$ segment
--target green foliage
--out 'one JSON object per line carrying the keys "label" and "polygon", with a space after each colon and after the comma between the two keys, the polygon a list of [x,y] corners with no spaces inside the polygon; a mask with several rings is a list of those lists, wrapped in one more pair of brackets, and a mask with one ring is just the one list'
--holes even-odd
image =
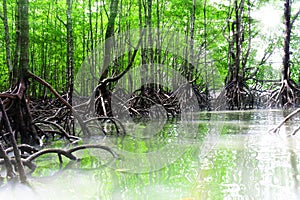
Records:
{"label": "green foliage", "polygon": [[[66,93],[67,75],[66,60],[67,49],[66,38],[66,11],[67,7],[65,1],[58,1],[44,0],[42,1],[34,0],[30,2],[29,14],[30,34],[30,70],[37,75],[49,82],[55,89],[61,93]],[[194,50],[201,53],[197,56],[198,61],[197,65],[201,70],[197,84],[202,85],[214,81],[215,85],[210,87],[222,88],[223,84],[228,71],[228,42],[225,38],[228,15],[228,10],[230,6],[227,1],[212,1],[196,0],[195,19]],[[104,39],[108,20],[109,8],[109,2],[90,0],[73,1],[72,11],[75,59],[75,73],[79,70],[84,60]],[[151,21],[152,27],[157,27],[161,28],[182,31],[188,38],[190,35],[191,17],[193,9],[193,1],[186,0],[182,1],[175,0],[169,1],[152,1],[152,16]],[[126,0],[119,3],[117,18],[115,24],[115,31],[118,32],[146,26],[149,15],[146,11],[147,4],[142,0],[141,16],[141,20],[139,14],[139,1]],[[270,51],[281,48],[282,40],[278,39],[283,36],[280,34],[266,35],[258,25],[259,21],[257,19],[251,18],[250,22],[252,27],[251,37],[253,37],[250,56],[247,67],[254,68],[258,67],[260,56],[263,52]],[[8,20],[9,24],[12,56],[14,54],[16,33],[15,16],[16,2],[8,0]],[[293,50],[292,61],[293,61],[292,74],[294,79],[297,79],[299,72],[298,68],[299,64],[299,54],[297,50],[299,38],[296,35],[299,25],[298,21],[296,21],[291,45]],[[1,75],[0,86],[0,90],[3,91],[9,87],[8,81],[8,70],[6,66],[5,56],[5,50],[0,53],[1,60],[0,75]],[[258,68],[258,79],[272,79],[277,78],[277,74],[273,71],[271,64],[266,64]],[[38,97],[47,95],[48,91],[41,86],[36,86],[33,82],[31,92]],[[122,71],[127,65],[129,57],[125,56],[120,61],[118,69],[115,68],[109,72],[112,74]],[[251,7],[252,13],[262,6],[270,4],[270,1],[259,1]],[[4,33],[0,33],[1,47],[5,49],[5,42]],[[255,44],[258,40],[258,44],[273,44],[273,48],[269,49]],[[139,51],[135,66],[140,64],[141,53]],[[271,3],[276,7],[280,7],[282,3],[277,1]],[[213,69],[214,74],[213,80],[206,75],[211,74]],[[244,35],[246,39],[250,36],[246,29]],[[248,43],[246,40],[242,48],[247,48]],[[172,55],[168,55],[167,59],[172,60]],[[244,19],[244,23],[248,23],[247,19]],[[278,29],[278,34],[282,31]],[[199,73],[195,71],[194,74]]]}

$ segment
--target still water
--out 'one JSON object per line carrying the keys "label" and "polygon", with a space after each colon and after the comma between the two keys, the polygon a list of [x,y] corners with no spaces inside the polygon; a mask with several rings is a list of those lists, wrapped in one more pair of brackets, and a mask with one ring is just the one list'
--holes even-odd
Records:
{"label": "still water", "polygon": [[[81,152],[82,161],[78,162],[64,162],[63,166],[59,166],[57,158],[49,156],[40,159],[37,163],[39,167],[29,180],[31,186],[26,186],[16,183],[6,184],[0,187],[0,199],[43,199],[69,199],[92,200],[96,199],[107,200],[170,200],[233,199],[300,199],[300,132],[294,136],[290,136],[294,129],[298,128],[299,117],[296,117],[281,128],[279,133],[270,132],[288,113],[277,110],[251,110],[253,111],[229,112],[211,112],[199,113],[188,126],[192,130],[196,130],[196,133],[186,134],[180,134],[181,129],[172,123],[159,135],[151,140],[141,137],[126,137],[121,139],[109,137],[111,144],[120,150],[121,157],[115,161],[106,151],[93,152],[94,157],[88,156],[92,152]],[[103,140],[103,138],[93,136],[92,141]],[[89,143],[91,140],[84,140]]]}

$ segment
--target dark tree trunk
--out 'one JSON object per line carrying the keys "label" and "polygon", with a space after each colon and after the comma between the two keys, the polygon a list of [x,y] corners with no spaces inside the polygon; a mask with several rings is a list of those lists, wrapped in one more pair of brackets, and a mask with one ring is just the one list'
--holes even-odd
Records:
{"label": "dark tree trunk", "polygon": [[7,15],[7,5],[6,0],[3,0],[3,18],[2,18],[4,26],[5,34],[6,52],[6,62],[8,67],[9,73],[9,80],[11,87],[12,85],[12,70],[13,70],[12,66],[11,57],[10,42],[9,29]]}
{"label": "dark tree trunk", "polygon": [[285,28],[284,45],[283,49],[284,51],[282,67],[282,85],[278,95],[279,98],[275,99],[280,102],[282,107],[289,107],[295,104],[296,98],[297,100],[296,96],[299,95],[299,89],[297,89],[297,86],[295,82],[291,79],[290,68],[290,54],[291,56],[290,48],[291,36],[293,24],[296,18],[298,17],[300,10],[296,13],[294,17],[292,19],[291,13],[292,1],[290,0],[285,0],[284,5],[284,22]]}
{"label": "dark tree trunk", "polygon": [[[100,77],[99,83],[101,83],[104,79],[108,78],[109,71],[110,67],[109,66],[111,63],[111,55],[112,53],[115,40],[113,39],[115,28],[115,22],[118,12],[118,6],[119,0],[112,0],[110,6],[110,13],[108,18],[108,22],[105,37],[105,47],[104,52],[103,67],[104,71],[102,73]],[[97,103],[96,101],[96,110],[99,115],[102,115],[106,116],[110,115],[111,111],[110,92],[107,84],[101,84],[101,87],[99,87],[95,95],[97,97],[98,101]]]}
{"label": "dark tree trunk", "polygon": [[282,82],[284,86],[283,87],[281,94],[281,103],[282,107],[286,106],[288,103],[292,103],[293,102],[289,102],[289,91],[290,90],[286,89],[290,87],[290,48],[291,28],[291,1],[289,0],[285,0],[284,7],[284,23],[285,27],[284,48],[283,64],[282,71]]}
{"label": "dark tree trunk", "polygon": [[72,18],[72,0],[66,0],[67,6],[68,6],[67,11],[67,25],[66,23],[67,29],[67,86],[68,96],[68,100],[70,104],[72,103],[72,99],[74,87],[74,46],[73,37]]}
{"label": "dark tree trunk", "polygon": [[[226,36],[224,31],[223,33],[228,43],[228,71],[225,82],[226,97],[229,110],[230,109],[241,109],[246,107],[247,98],[251,98],[250,92],[246,83],[247,78],[245,72],[248,59],[250,53],[251,43],[251,26],[247,25],[248,21],[249,23],[251,5],[248,0],[248,12],[249,13],[245,14],[245,0],[234,0],[232,7],[230,6],[228,10],[228,22],[227,27],[223,30],[229,30]],[[249,44],[245,47],[244,43]],[[245,37],[248,37],[248,40],[245,40]],[[247,105],[251,107],[253,105]]]}
{"label": "dark tree trunk", "polygon": [[20,52],[19,65],[18,76],[16,77],[25,78],[26,78],[26,75],[29,69],[29,31],[28,12],[28,0],[19,0],[18,12],[19,16],[20,32]]}
{"label": "dark tree trunk", "polygon": [[190,21],[190,44],[189,61],[187,67],[188,67],[187,78],[188,81],[191,81],[193,78],[195,60],[194,53],[194,38],[195,30],[196,12],[196,0],[193,0],[193,4],[191,12]]}
{"label": "dark tree trunk", "polygon": [[286,0],[284,6],[284,22],[285,28],[284,47],[284,52],[283,61],[282,78],[283,80],[287,80],[291,77],[289,76],[290,66],[290,47],[291,29],[291,9],[290,0]]}
{"label": "dark tree trunk", "polygon": [[115,20],[117,16],[118,12],[118,6],[119,0],[112,0],[110,6],[110,14],[109,14],[107,27],[105,35],[105,47],[104,51],[105,55],[104,56],[103,65],[105,69],[103,73],[101,75],[100,80],[102,80],[108,77],[109,68],[108,65],[110,64],[111,60],[112,48],[114,40],[112,38],[114,34],[115,28]]}
{"label": "dark tree trunk", "polygon": [[18,0],[18,21],[19,29],[16,30],[19,31],[19,35],[17,35],[16,44],[16,52],[20,52],[19,57],[15,56],[16,62],[18,59],[18,65],[14,65],[13,73],[13,80],[18,80],[15,82],[13,82],[13,86],[18,89],[16,94],[18,98],[15,101],[15,105],[14,109],[11,113],[12,118],[17,131],[13,133],[9,119],[6,115],[6,111],[4,107],[2,107],[2,112],[6,119],[6,128],[9,132],[11,136],[10,140],[13,147],[17,163],[17,170],[19,173],[20,181],[26,183],[26,177],[23,165],[20,156],[19,150],[17,146],[17,142],[15,138],[17,138],[17,134],[20,134],[21,138],[21,143],[31,144],[36,138],[36,133],[33,129],[32,124],[32,119],[30,115],[28,106],[26,100],[26,89],[29,88],[28,74],[29,68],[29,29],[28,14],[29,0]]}

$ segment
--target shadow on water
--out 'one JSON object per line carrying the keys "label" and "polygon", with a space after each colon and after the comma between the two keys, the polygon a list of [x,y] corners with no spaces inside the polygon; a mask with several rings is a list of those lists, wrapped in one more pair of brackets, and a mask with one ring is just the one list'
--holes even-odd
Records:
{"label": "shadow on water", "polygon": [[[186,135],[176,138],[176,132],[171,134],[164,133],[156,138],[160,145],[164,145],[169,141],[181,143],[188,146],[178,159],[158,170],[140,173],[131,173],[121,168],[111,167],[109,155],[104,152],[81,152],[82,160],[78,162],[70,162],[61,169],[57,163],[53,163],[51,158],[43,158],[36,173],[30,179],[30,186],[13,183],[3,184],[0,188],[0,199],[20,199],[24,200],[47,199],[85,199],[122,200],[147,199],[152,200],[161,199],[192,199],[196,200],[209,199],[300,199],[299,189],[300,143],[300,136],[286,137],[291,132],[297,127],[297,118],[291,121],[277,134],[272,134],[268,131],[281,121],[286,114],[281,111],[257,111],[225,112],[212,112],[200,113],[198,118],[193,123],[197,125],[198,133],[192,136]],[[155,142],[146,139],[133,141],[125,137],[119,141],[116,137],[116,142],[127,150],[144,153],[151,148],[155,150],[161,146],[155,146]],[[216,144],[205,133],[210,131],[221,131]],[[216,124],[222,124],[222,129],[215,129]],[[122,161],[113,161],[122,166]],[[203,153],[203,148],[210,149]],[[94,141],[98,139],[93,137]],[[172,129],[176,130],[176,126]]]}

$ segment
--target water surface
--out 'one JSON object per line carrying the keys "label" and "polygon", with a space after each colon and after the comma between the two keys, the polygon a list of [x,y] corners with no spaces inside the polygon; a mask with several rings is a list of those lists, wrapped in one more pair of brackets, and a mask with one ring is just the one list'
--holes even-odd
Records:
{"label": "water surface", "polygon": [[[30,186],[10,183],[3,185],[0,189],[0,199],[84,199],[123,200],[147,199],[151,200],[190,199],[295,199],[300,199],[299,175],[300,157],[300,132],[294,136],[289,136],[298,125],[299,117],[294,118],[281,128],[279,134],[268,131],[276,126],[287,114],[278,110],[251,110],[253,111],[217,112],[207,112],[197,114],[190,127],[197,130],[195,134],[181,134],[176,122],[164,129],[162,134],[151,140],[144,138],[134,140],[128,136],[124,138],[109,138],[117,146],[124,150],[135,153],[136,158],[123,156],[119,160],[115,160],[104,150],[80,153],[83,159],[79,162],[64,162],[61,170],[57,158],[50,156],[44,157],[37,163],[39,167],[30,179]],[[169,149],[161,151],[163,165],[159,165],[153,160],[143,156],[150,152],[162,149],[167,145]],[[102,137],[93,136],[92,142],[102,141]],[[134,165],[141,166],[140,171],[131,169]],[[211,134],[215,137],[207,137]]]}

